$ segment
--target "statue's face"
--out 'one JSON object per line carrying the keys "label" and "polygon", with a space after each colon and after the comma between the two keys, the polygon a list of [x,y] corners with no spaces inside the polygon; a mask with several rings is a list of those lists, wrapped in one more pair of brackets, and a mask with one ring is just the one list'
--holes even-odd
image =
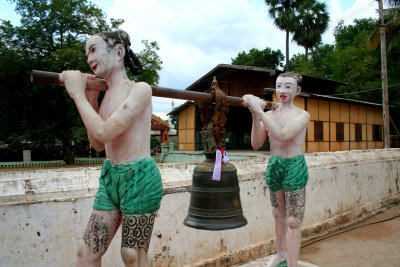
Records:
{"label": "statue's face", "polygon": [[96,76],[102,77],[107,76],[113,67],[112,52],[108,50],[107,44],[104,39],[97,35],[94,35],[89,38],[86,44],[86,54],[88,58],[87,61]]}
{"label": "statue's face", "polygon": [[276,83],[276,94],[280,102],[284,103],[288,103],[292,102],[296,95],[300,92],[300,88],[297,86],[297,82],[295,78],[289,77],[278,77]]}

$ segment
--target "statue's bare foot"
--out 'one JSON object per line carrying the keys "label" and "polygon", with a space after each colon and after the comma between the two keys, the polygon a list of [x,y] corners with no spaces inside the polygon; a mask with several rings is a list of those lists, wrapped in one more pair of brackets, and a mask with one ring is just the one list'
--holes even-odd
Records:
{"label": "statue's bare foot", "polygon": [[266,266],[267,267],[276,267],[281,263],[286,261],[287,259],[286,255],[283,255],[283,256],[279,254],[277,254],[273,256]]}

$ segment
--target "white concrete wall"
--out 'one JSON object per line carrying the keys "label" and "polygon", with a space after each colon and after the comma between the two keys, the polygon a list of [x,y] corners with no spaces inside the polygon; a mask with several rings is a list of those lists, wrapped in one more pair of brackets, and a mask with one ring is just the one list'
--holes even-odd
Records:
{"label": "white concrete wall", "polygon": [[[35,171],[0,171],[0,266],[74,266],[76,262],[77,240],[81,238],[91,211],[91,207],[96,190],[100,168],[69,168],[47,169]],[[164,195],[154,228],[149,254],[150,260],[153,266],[228,266],[269,253],[273,250],[273,221],[269,199],[269,195],[265,182],[265,172],[268,156],[260,154],[256,159],[235,159],[231,161],[237,168],[240,182],[242,207],[249,224],[239,229],[220,231],[208,231],[192,229],[182,225],[186,216],[190,198],[189,192],[194,164],[159,164],[164,183]],[[303,237],[307,240],[373,214],[388,205],[399,202],[400,198],[399,186],[400,149],[315,153],[306,155],[310,176],[307,191],[306,212],[303,225]],[[123,266],[119,252],[121,234],[119,230],[103,260],[104,266]]]}

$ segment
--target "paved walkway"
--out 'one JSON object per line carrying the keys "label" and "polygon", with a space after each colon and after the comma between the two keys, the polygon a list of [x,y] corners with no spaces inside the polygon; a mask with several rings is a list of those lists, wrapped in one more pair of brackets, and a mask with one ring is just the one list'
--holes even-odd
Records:
{"label": "paved walkway", "polygon": [[[305,246],[301,248],[299,260],[299,266],[310,267],[314,266],[329,267],[339,266],[348,267],[391,267],[400,266],[400,205],[397,205],[357,226],[353,228],[345,230],[313,243]],[[268,262],[269,256],[239,266],[241,267],[258,267]]]}

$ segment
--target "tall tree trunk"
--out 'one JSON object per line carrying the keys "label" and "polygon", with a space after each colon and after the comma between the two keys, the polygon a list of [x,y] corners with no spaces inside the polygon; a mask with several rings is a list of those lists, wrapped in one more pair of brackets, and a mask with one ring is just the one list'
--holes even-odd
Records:
{"label": "tall tree trunk", "polygon": [[289,70],[289,29],[286,29],[286,72],[290,71]]}

